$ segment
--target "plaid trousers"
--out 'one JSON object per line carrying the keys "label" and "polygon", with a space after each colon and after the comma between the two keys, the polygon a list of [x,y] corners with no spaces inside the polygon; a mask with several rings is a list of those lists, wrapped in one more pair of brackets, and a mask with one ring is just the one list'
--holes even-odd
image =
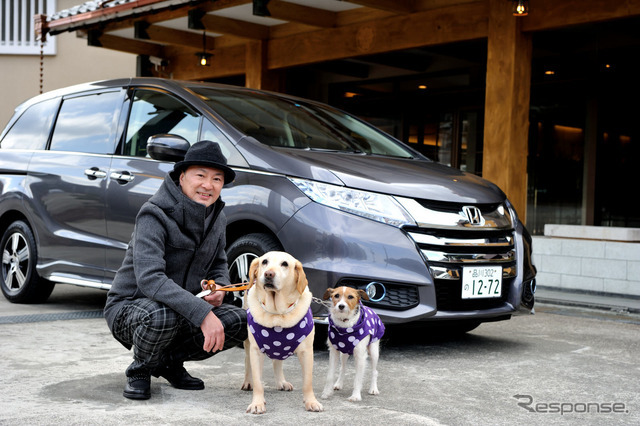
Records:
{"label": "plaid trousers", "polygon": [[[147,373],[156,367],[163,365],[180,365],[186,361],[207,359],[215,354],[203,350],[204,336],[199,326],[195,326],[164,304],[145,298],[133,300],[118,312],[112,331],[115,337],[121,341],[132,345],[134,361],[127,370],[127,376],[133,376],[142,373]],[[222,350],[241,345],[247,337],[247,316],[245,310],[230,304],[224,303],[218,307],[212,307],[212,311],[220,320],[224,328],[225,342]]]}

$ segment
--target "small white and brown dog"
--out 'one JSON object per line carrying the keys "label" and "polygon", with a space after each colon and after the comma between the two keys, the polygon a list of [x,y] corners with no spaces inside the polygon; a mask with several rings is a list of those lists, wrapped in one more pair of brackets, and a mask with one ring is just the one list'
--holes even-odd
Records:
{"label": "small white and brown dog", "polygon": [[310,306],[312,297],[302,263],[286,252],[271,251],[252,261],[249,272],[249,280],[252,285],[245,294],[245,307],[247,308],[248,338],[245,342],[245,378],[242,390],[253,390],[252,402],[247,409],[248,413],[261,414],[266,412],[266,403],[262,378],[265,355],[272,358],[277,390],[292,391],[294,386],[285,380],[283,369],[283,360],[296,353],[302,368],[303,401],[307,411],[323,412],[323,406],[317,400],[312,389],[314,325],[312,313]]}
{"label": "small white and brown dog", "polygon": [[[353,391],[348,400],[353,402],[361,400],[361,391],[368,352],[371,359],[371,382],[368,394],[379,395],[377,384],[379,351],[380,338],[384,335],[385,328],[378,315],[370,308],[363,305],[360,301],[369,299],[365,291],[343,286],[327,290],[322,299],[331,301],[329,312],[328,344],[330,352],[330,360],[326,383],[321,397],[327,399],[333,394],[333,390],[340,390],[343,386],[347,360],[352,353],[355,361],[355,374]],[[338,378],[334,384],[333,380],[339,359],[341,361]]]}

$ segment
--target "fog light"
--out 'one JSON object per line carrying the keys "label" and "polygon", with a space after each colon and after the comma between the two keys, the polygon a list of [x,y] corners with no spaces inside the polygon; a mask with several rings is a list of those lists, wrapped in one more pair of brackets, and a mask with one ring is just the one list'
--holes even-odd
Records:
{"label": "fog light", "polygon": [[369,297],[370,301],[374,302],[378,302],[382,300],[386,295],[386,288],[382,283],[378,282],[370,282],[365,289],[366,292]]}

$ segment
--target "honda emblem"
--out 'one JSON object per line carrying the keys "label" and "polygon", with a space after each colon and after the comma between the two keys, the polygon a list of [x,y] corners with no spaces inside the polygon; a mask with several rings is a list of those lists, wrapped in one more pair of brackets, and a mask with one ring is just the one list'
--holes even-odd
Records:
{"label": "honda emblem", "polygon": [[485,221],[479,208],[472,206],[462,206],[462,212],[465,217],[470,224],[476,226],[481,226],[485,224]]}

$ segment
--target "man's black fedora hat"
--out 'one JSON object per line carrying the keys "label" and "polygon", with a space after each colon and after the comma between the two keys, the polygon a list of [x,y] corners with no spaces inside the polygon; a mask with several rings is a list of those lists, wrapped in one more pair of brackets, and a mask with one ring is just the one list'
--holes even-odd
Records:
{"label": "man's black fedora hat", "polygon": [[174,167],[174,171],[179,173],[185,170],[190,166],[204,166],[221,170],[224,172],[225,185],[231,183],[235,178],[235,172],[227,166],[227,159],[222,153],[221,149],[218,143],[208,140],[203,140],[192,145],[188,150],[183,161],[177,162]]}

